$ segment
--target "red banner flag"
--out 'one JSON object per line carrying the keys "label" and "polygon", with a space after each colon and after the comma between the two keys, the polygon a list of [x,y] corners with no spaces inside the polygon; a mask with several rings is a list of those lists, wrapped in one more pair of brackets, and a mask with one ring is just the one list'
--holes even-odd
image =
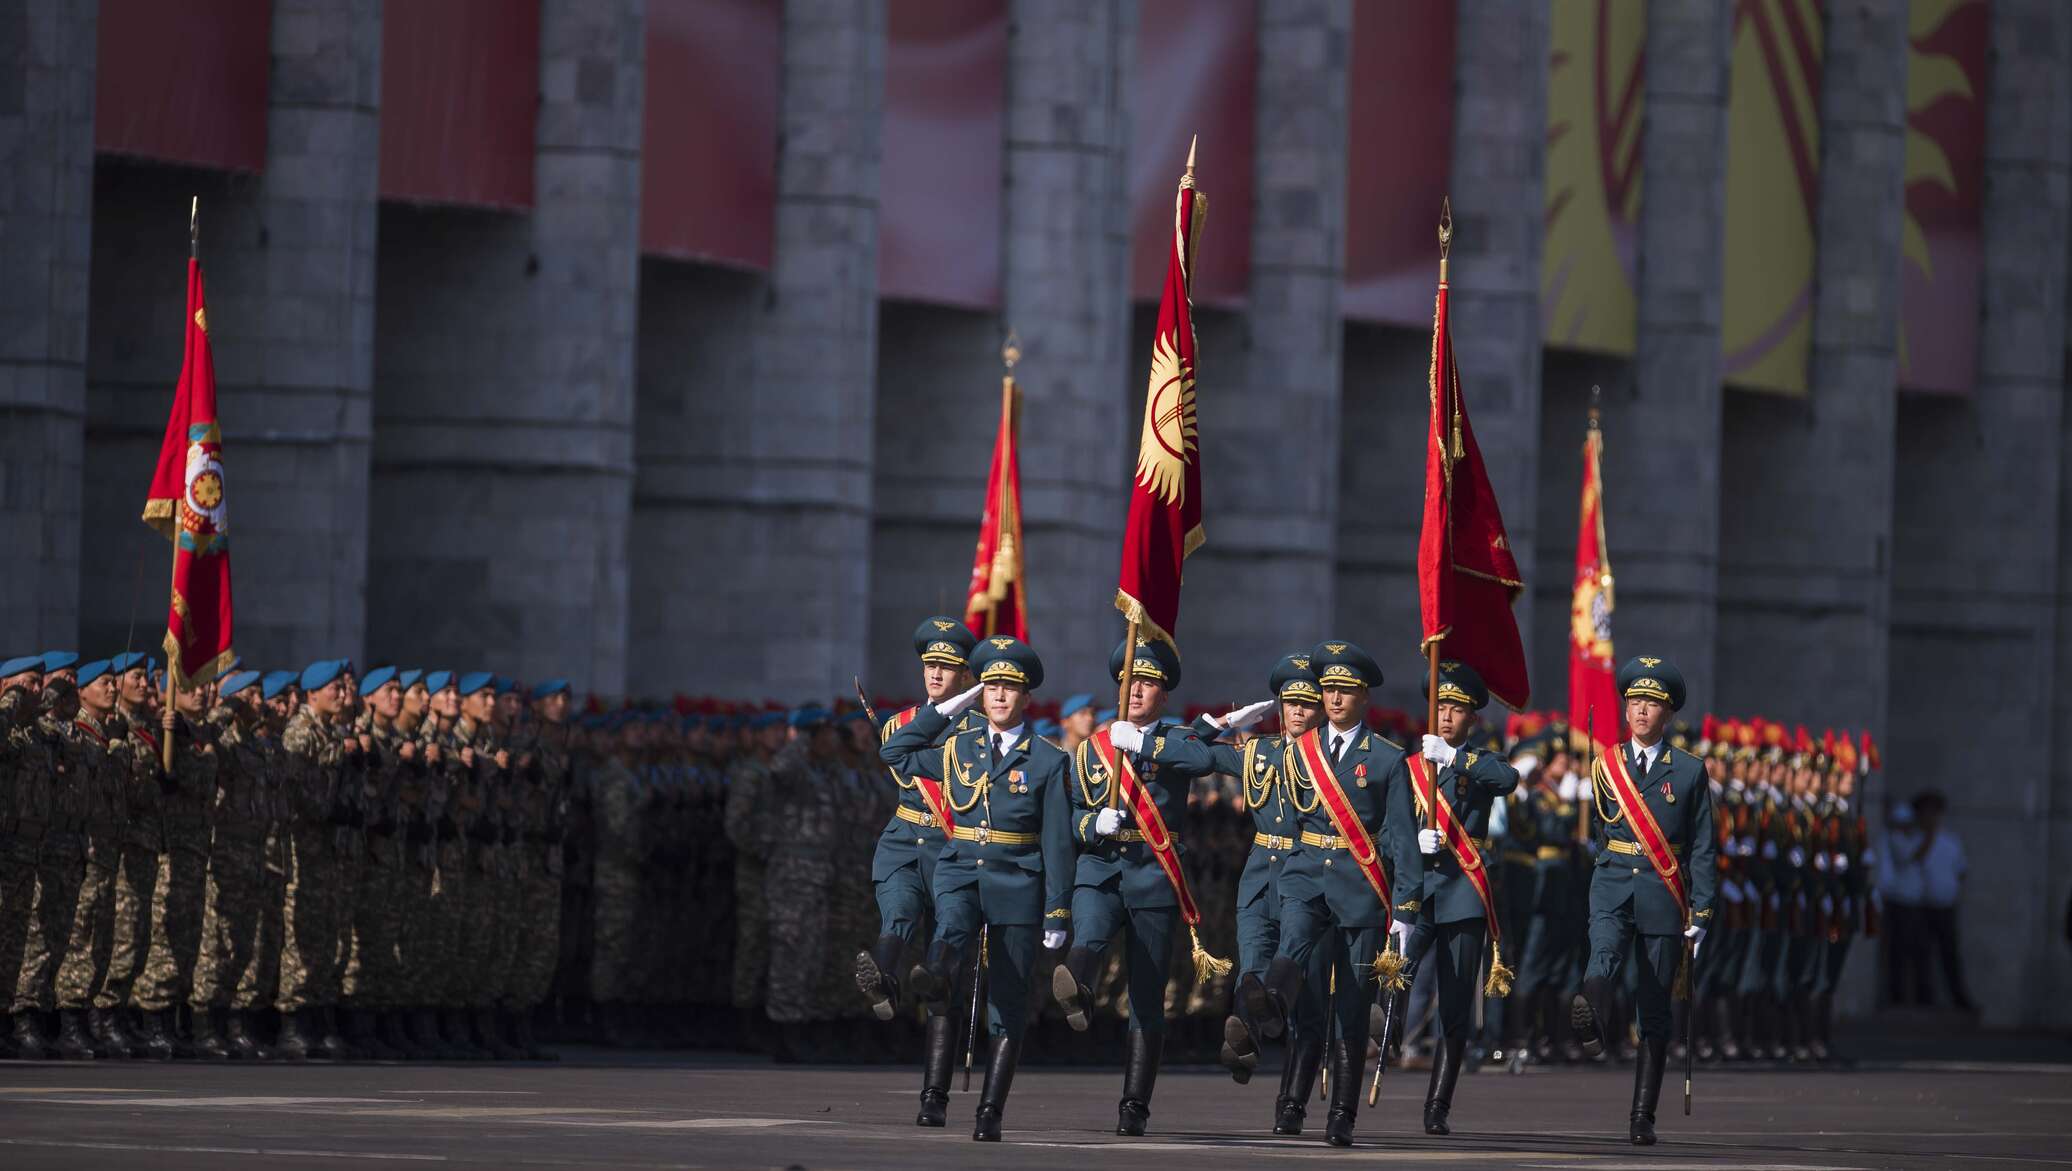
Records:
{"label": "red banner flag", "polygon": [[1617,696],[1611,618],[1614,608],[1614,581],[1608,555],[1602,511],[1601,434],[1594,405],[1583,451],[1582,486],[1569,637],[1569,718],[1572,729],[1589,729],[1603,752],[1624,740],[1623,706]]}
{"label": "red banner flag", "polygon": [[1463,400],[1450,339],[1446,250],[1451,240],[1450,212],[1442,219],[1440,276],[1436,296],[1429,381],[1430,405],[1424,512],[1418,561],[1423,647],[1444,639],[1443,656],[1466,663],[1480,674],[1492,695],[1514,709],[1524,708],[1530,697],[1524,651],[1511,604],[1524,588]]}
{"label": "red banner flag", "polygon": [[171,594],[164,645],[172,683],[183,691],[214,680],[232,660],[233,613],[221,450],[212,357],[208,338],[203,278],[198,259],[189,258],[183,365],[142,519],[174,543]]}
{"label": "red banner flag", "polygon": [[965,623],[978,636],[1010,635],[1025,642],[1029,639],[1025,595],[1018,444],[1020,395],[1011,371],[1019,349],[1011,339],[1007,350],[1009,371],[1003,378],[1001,414],[988,480],[988,493],[969,586],[965,611]]}
{"label": "red banner flag", "polygon": [[1193,148],[1176,192],[1173,233],[1160,305],[1116,597],[1117,608],[1138,625],[1140,637],[1156,637],[1174,646],[1184,561],[1204,542],[1195,386],[1196,340],[1191,317],[1191,285],[1198,235],[1206,216],[1207,197],[1195,189]]}

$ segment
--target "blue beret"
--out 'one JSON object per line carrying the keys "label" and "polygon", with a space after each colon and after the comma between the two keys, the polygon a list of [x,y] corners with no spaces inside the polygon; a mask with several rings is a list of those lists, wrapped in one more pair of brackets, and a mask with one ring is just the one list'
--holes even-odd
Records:
{"label": "blue beret", "polygon": [[804,729],[816,727],[827,722],[829,713],[818,705],[807,705],[793,710],[788,718],[791,727]]}
{"label": "blue beret", "polygon": [[81,665],[76,672],[78,686],[83,688],[110,671],[110,660],[97,660]]}
{"label": "blue beret", "polygon": [[1033,730],[1038,737],[1055,738],[1060,732],[1062,728],[1054,721],[1045,719],[1036,721],[1033,726]]}
{"label": "blue beret", "polygon": [[1068,718],[1080,711],[1093,709],[1095,701],[1094,696],[1089,693],[1078,693],[1066,698],[1061,706],[1059,713],[1060,718]]}
{"label": "blue beret", "polygon": [[530,699],[535,701],[545,699],[557,694],[567,693],[571,690],[569,681],[564,678],[555,678],[540,683],[533,688],[530,693]]}
{"label": "blue beret", "polygon": [[242,661],[241,656],[233,655],[229,662],[223,666],[219,674],[219,678],[224,675],[240,670],[242,665]]}
{"label": "blue beret", "polygon": [[299,679],[300,685],[305,692],[319,689],[338,679],[344,669],[345,664],[344,660],[318,660],[308,665],[302,672]]}
{"label": "blue beret", "polygon": [[153,658],[142,652],[126,652],[109,660],[109,669],[119,674],[134,669],[142,669],[148,672],[156,670],[158,665]]}
{"label": "blue beret", "polygon": [[429,691],[437,693],[454,684],[455,677],[454,672],[447,670],[435,670],[427,673],[424,677],[424,681]]}
{"label": "blue beret", "polygon": [[1116,719],[1117,715],[1116,709],[1103,709],[1096,714],[1096,724],[1111,722]]}
{"label": "blue beret", "polygon": [[493,688],[495,684],[495,677],[489,672],[476,671],[461,675],[458,684],[459,693],[464,697],[470,696],[480,691]]}
{"label": "blue beret", "polygon": [[763,712],[750,718],[748,726],[752,729],[759,729],[777,725],[783,722],[785,718],[784,712]]}
{"label": "blue beret", "polygon": [[1140,637],[1134,649],[1130,648],[1126,639],[1118,643],[1110,658],[1110,676],[1118,680],[1122,679],[1127,659],[1130,676],[1150,679],[1168,689],[1176,688],[1180,683],[1181,671],[1178,653],[1172,645],[1160,639]]}
{"label": "blue beret", "polygon": [[370,693],[398,677],[395,667],[383,665],[370,670],[360,681],[360,690],[364,693]]}
{"label": "blue beret", "polygon": [[265,674],[262,678],[262,697],[266,699],[274,698],[295,681],[296,673],[288,670],[278,670]]}
{"label": "blue beret", "polygon": [[256,671],[238,671],[222,677],[218,693],[222,697],[227,698],[244,690],[260,679],[260,673]]}
{"label": "blue beret", "polygon": [[424,676],[425,672],[420,668],[411,668],[400,671],[397,676],[398,680],[405,690],[415,686]]}
{"label": "blue beret", "polygon": [[42,670],[47,673],[58,671],[74,666],[80,661],[77,653],[69,651],[49,651],[44,654]]}
{"label": "blue beret", "polygon": [[30,671],[42,671],[42,656],[23,656],[0,661],[0,679]]}
{"label": "blue beret", "polygon": [[493,678],[494,687],[497,695],[501,695],[518,690],[518,684],[513,678],[498,675]]}

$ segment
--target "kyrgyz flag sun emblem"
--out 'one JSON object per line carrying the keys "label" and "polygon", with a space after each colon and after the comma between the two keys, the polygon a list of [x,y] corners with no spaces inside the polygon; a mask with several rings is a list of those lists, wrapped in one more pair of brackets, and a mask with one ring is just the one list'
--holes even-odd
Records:
{"label": "kyrgyz flag sun emblem", "polygon": [[1136,474],[1137,481],[1169,506],[1182,502],[1186,486],[1185,472],[1199,444],[1194,373],[1179,353],[1175,336],[1169,331],[1158,336],[1154,344]]}

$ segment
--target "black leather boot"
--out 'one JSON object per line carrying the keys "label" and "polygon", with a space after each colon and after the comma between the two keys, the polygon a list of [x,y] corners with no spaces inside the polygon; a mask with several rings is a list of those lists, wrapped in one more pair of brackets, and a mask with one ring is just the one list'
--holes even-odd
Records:
{"label": "black leather boot", "polygon": [[1223,1026],[1223,1039],[1218,1058],[1238,1085],[1247,1084],[1258,1064],[1258,1047],[1251,1030],[1242,1016],[1235,1014],[1227,1017]]}
{"label": "black leather boot", "polygon": [[1365,1062],[1365,1046],[1363,1042],[1333,1041],[1330,1057],[1329,1080],[1329,1098],[1326,1137],[1331,1146],[1345,1147],[1352,1145]]}
{"label": "black leather boot", "polygon": [[1053,995],[1065,1013],[1067,1023],[1074,1031],[1085,1032],[1091,1027],[1093,997],[1090,988],[1098,958],[1090,949],[1075,947],[1068,952],[1064,962],[1058,965],[1053,974]]}
{"label": "black leather boot", "polygon": [[477,1043],[490,1055],[490,1059],[501,1061],[515,1060],[518,1056],[499,1034],[495,1010],[488,1008],[479,1008],[472,1014]]}
{"label": "black leather boot", "polygon": [[[66,1060],[92,1060],[103,1055],[103,1050],[96,1043],[87,1026],[87,1014],[79,1010],[61,1010],[58,1014],[58,1030],[54,1043],[44,1044],[39,1033],[35,1031],[32,1017],[29,1036],[17,1032],[17,1044],[26,1057],[33,1047],[39,1057],[55,1057]],[[126,1058],[127,1050],[110,1050],[107,1055]]]}
{"label": "black leather boot", "polygon": [[382,1044],[396,1055],[395,1060],[423,1060],[422,1056],[404,1026],[404,1012],[400,1010],[390,1010],[377,1013],[376,1033]]}
{"label": "black leather boot", "polygon": [[898,1012],[898,985],[893,975],[903,947],[903,941],[898,935],[881,935],[871,948],[857,953],[854,973],[857,986],[870,1003],[874,1016],[881,1021],[892,1021]]}
{"label": "black leather boot", "polygon": [[[93,1055],[105,1059],[126,1059],[136,1055],[138,1047],[122,1025],[119,1014],[116,1010],[93,1008],[84,1011],[85,1032],[90,1037]],[[61,1010],[59,1016],[61,1032],[65,1010]]]}
{"label": "black leather boot", "polygon": [[916,1126],[940,1129],[946,1125],[946,1109],[955,1053],[956,1020],[946,1013],[935,1013],[926,1017],[923,1056],[923,1080]]}
{"label": "black leather boot", "polygon": [[1130,1137],[1143,1136],[1149,1115],[1149,1104],[1158,1073],[1164,1038],[1163,1033],[1131,1028],[1128,1032],[1123,1081],[1123,1091],[1118,1110],[1117,1136]]}
{"label": "black leather boot", "polygon": [[1610,1009],[1608,985],[1600,978],[1586,980],[1583,988],[1570,1002],[1570,1027],[1585,1056],[1595,1059],[1609,1048],[1608,1036],[1619,1017]]}
{"label": "black leather boot", "polygon": [[1021,1043],[1020,1038],[1001,1035],[989,1038],[985,1080],[976,1114],[973,1136],[974,1141],[996,1142],[1000,1140],[1002,1115],[1017,1063]]}
{"label": "black leather boot", "polygon": [[558,1054],[544,1049],[536,1038],[531,1009],[523,1009],[512,1012],[513,1040],[522,1052],[526,1060],[549,1062],[558,1061]]}
{"label": "black leather boot", "polygon": [[247,1011],[233,1008],[227,1011],[225,1025],[225,1039],[230,1056],[242,1060],[266,1060],[272,1057],[270,1049],[259,1041],[251,1016]]}
{"label": "black leather boot", "polygon": [[412,1010],[409,1026],[414,1051],[425,1059],[436,1061],[456,1059],[457,1055],[442,1035],[436,1011],[428,1006]]}
{"label": "black leather boot", "polygon": [[1266,1006],[1264,1011],[1255,1018],[1261,1036],[1268,1040],[1278,1039],[1284,1033],[1286,1024],[1292,1017],[1303,986],[1304,976],[1301,967],[1287,956],[1277,956],[1270,965],[1261,983]]}
{"label": "black leather boot", "polygon": [[1434,1050],[1432,1076],[1424,1109],[1424,1128],[1427,1135],[1443,1136],[1450,1133],[1448,1122],[1453,1095],[1463,1063],[1467,1037],[1444,1036]]}
{"label": "black leather boot", "polygon": [[1654,1127],[1656,1107],[1661,1083],[1666,1065],[1667,1039],[1659,1037],[1643,1037],[1637,1052],[1634,1095],[1629,1130],[1630,1141],[1636,1146],[1654,1145],[1657,1141]]}
{"label": "black leather boot", "polygon": [[317,1048],[311,1037],[309,1014],[307,1009],[282,1012],[279,1032],[273,1047],[274,1055],[280,1059],[293,1062],[303,1062],[317,1055]]}
{"label": "black leather boot", "polygon": [[324,1056],[337,1061],[351,1060],[357,1056],[340,1032],[337,1009],[332,1005],[306,1010],[309,1015],[309,1024],[316,1042],[311,1057]]}
{"label": "black leather boot", "polygon": [[[54,1055],[49,1043],[42,1034],[38,1012],[30,1011],[13,1014],[11,1036],[15,1051],[14,1056],[20,1060],[46,1060]],[[95,1055],[89,1042],[83,1056],[89,1059]]]}
{"label": "black leather boot", "polygon": [[145,1056],[152,1060],[166,1061],[173,1059],[175,1048],[168,1025],[170,1012],[148,1011],[142,1014],[142,1042],[146,1052]]}
{"label": "black leather boot", "polygon": [[1255,1036],[1265,1039],[1278,1039],[1285,1031],[1284,1022],[1269,997],[1261,974],[1248,972],[1240,978],[1233,995],[1232,1015],[1241,1019]]}
{"label": "black leather boot", "polygon": [[954,948],[945,941],[937,940],[931,943],[922,962],[915,965],[909,973],[908,986],[918,1003],[934,1008],[946,1005],[952,998],[957,982],[958,958]]}
{"label": "black leather boot", "polygon": [[1285,1062],[1273,1134],[1292,1136],[1301,1135],[1306,1117],[1306,1104],[1313,1090],[1326,1047],[1322,1034],[1314,1030],[1297,1036],[1289,1047]]}
{"label": "black leather boot", "polygon": [[457,1060],[478,1061],[489,1059],[489,1054],[477,1046],[473,1038],[465,1010],[457,1008],[446,1008],[441,1013],[441,1030],[449,1047],[455,1054]]}
{"label": "black leather boot", "polygon": [[223,1035],[220,1018],[221,1010],[211,1007],[203,1007],[194,1013],[194,1052],[198,1057],[208,1060],[227,1060],[233,1056],[233,1051]]}

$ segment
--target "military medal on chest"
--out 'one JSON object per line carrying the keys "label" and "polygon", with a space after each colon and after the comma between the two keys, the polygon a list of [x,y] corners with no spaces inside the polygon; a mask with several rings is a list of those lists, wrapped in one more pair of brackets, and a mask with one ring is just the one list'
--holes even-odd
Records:
{"label": "military medal on chest", "polygon": [[1018,769],[1010,772],[1008,779],[1008,788],[1010,793],[1025,794],[1029,792],[1024,772]]}
{"label": "military medal on chest", "polygon": [[1366,779],[1366,767],[1365,763],[1360,763],[1355,766],[1354,774],[1357,786],[1361,788],[1367,787],[1368,783]]}

